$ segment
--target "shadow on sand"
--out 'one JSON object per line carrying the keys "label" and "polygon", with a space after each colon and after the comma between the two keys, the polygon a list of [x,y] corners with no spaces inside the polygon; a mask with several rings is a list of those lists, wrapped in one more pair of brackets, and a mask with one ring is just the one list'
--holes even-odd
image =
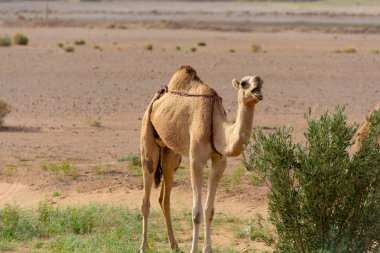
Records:
{"label": "shadow on sand", "polygon": [[6,132],[23,133],[36,133],[41,131],[40,127],[21,126],[0,126],[0,132]]}

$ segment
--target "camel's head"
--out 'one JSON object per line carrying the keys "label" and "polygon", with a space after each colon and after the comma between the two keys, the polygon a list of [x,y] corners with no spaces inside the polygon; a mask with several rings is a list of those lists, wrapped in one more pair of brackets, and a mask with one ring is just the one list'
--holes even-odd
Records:
{"label": "camel's head", "polygon": [[238,89],[241,97],[246,105],[253,105],[257,103],[264,98],[261,92],[263,81],[259,76],[247,76],[242,78],[240,82],[235,79],[232,80],[232,85],[237,89]]}

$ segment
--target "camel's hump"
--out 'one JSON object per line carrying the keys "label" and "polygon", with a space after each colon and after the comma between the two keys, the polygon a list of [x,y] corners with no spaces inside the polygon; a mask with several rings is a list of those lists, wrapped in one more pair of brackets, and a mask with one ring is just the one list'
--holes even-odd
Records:
{"label": "camel's hump", "polygon": [[177,70],[173,75],[168,85],[168,91],[178,91],[187,92],[193,94],[197,94],[212,95],[216,94],[215,90],[201,80],[198,76],[195,69],[188,65],[184,65],[177,69]]}

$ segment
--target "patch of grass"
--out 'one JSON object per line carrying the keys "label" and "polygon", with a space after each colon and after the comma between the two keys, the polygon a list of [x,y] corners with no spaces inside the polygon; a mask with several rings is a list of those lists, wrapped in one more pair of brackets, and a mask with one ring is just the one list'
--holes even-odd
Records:
{"label": "patch of grass", "polygon": [[63,49],[65,52],[72,53],[76,50],[75,49],[73,46],[67,45],[62,47],[64,48]]}
{"label": "patch of grass", "polygon": [[61,193],[60,193],[56,191],[55,190],[52,194],[52,197],[57,197],[61,196]]}
{"label": "patch of grass", "polygon": [[198,44],[197,45],[201,47],[207,46],[208,45],[204,42],[198,42]]}
{"label": "patch of grass", "polygon": [[97,177],[101,177],[103,173],[102,165],[99,163],[95,165],[94,168],[95,174]]}
{"label": "patch of grass", "polygon": [[375,48],[370,51],[374,54],[380,54],[380,49],[376,48]]}
{"label": "patch of grass", "polygon": [[343,47],[345,48],[335,50],[335,53],[344,54],[352,54],[357,53],[357,49],[355,47],[351,46],[346,46],[348,47]]}
{"label": "patch of grass", "polygon": [[144,49],[148,51],[152,51],[154,47],[152,43],[146,43],[148,44],[144,45]]}
{"label": "patch of grass", "polygon": [[235,53],[236,52],[235,49],[229,49],[230,54],[231,53]]}
{"label": "patch of grass", "polygon": [[181,51],[181,46],[177,45],[176,48],[177,51]]}
{"label": "patch of grass", "polygon": [[231,176],[224,175],[226,176],[222,177],[220,184],[224,187],[224,188],[227,192],[231,192],[233,190],[240,184],[241,180],[244,175],[246,171],[246,169],[241,166],[237,166],[239,167],[236,167]]}
{"label": "patch of grass", "polygon": [[29,41],[29,39],[26,35],[19,33],[18,33],[13,36],[13,43],[16,45],[27,45]]}
{"label": "patch of grass", "polygon": [[94,117],[91,117],[89,121],[90,125],[94,127],[100,127],[102,126],[102,122],[100,117],[98,116]]}
{"label": "patch of grass", "polygon": [[271,246],[275,243],[274,238],[269,229],[269,225],[261,215],[257,215],[254,219],[252,219],[244,226],[240,228],[236,228],[235,231],[235,237],[238,238],[251,238],[249,239],[253,241],[264,242],[267,246]]}
{"label": "patch of grass", "polygon": [[261,45],[257,44],[252,44],[251,47],[251,52],[256,53],[257,53],[262,51],[262,49]]}
{"label": "patch of grass", "polygon": [[263,184],[264,182],[264,180],[259,176],[255,173],[251,173],[253,174],[251,175],[249,184],[256,186],[259,186]]}
{"label": "patch of grass", "polygon": [[128,162],[129,166],[130,169],[134,169],[139,170],[141,169],[141,160],[139,156],[137,156],[130,154],[129,156],[128,154],[126,161]]}
{"label": "patch of grass", "polygon": [[[2,250],[13,249],[17,252],[23,251],[32,246],[32,253],[35,249],[44,252],[138,252],[141,241],[141,215],[139,210],[131,210],[125,207],[120,206],[88,205],[80,207],[69,207],[61,208],[55,207],[45,202],[41,202],[38,208],[34,209],[22,209],[17,206],[10,205],[6,205],[0,213],[0,246]],[[170,252],[168,248],[167,243],[164,221],[160,212],[152,210],[149,222],[148,238],[154,250],[149,250],[150,253],[157,252]]]}
{"label": "patch of grass", "polygon": [[11,46],[12,40],[11,42],[11,38],[7,35],[3,36],[0,36],[0,47],[7,47]]}
{"label": "patch of grass", "polygon": [[77,39],[79,40],[75,40],[74,43],[76,45],[85,45],[86,43],[86,41],[82,39]]}
{"label": "patch of grass", "polygon": [[45,161],[42,162],[41,166],[42,170],[51,172],[55,173],[57,177],[59,180],[63,180],[63,176],[69,176],[73,179],[77,179],[79,175],[78,168],[78,167],[74,165],[70,165],[70,163],[66,160],[64,160],[61,164],[51,163],[49,163]]}
{"label": "patch of grass", "polygon": [[57,46],[61,48],[63,48],[64,44],[63,42],[59,42],[58,44],[57,42]]}
{"label": "patch of grass", "polygon": [[7,167],[7,176],[12,176],[13,175],[15,170],[16,170],[16,167],[14,165],[8,164]]}
{"label": "patch of grass", "polygon": [[194,46],[190,48],[190,52],[196,52],[197,51],[197,47],[195,46]]}

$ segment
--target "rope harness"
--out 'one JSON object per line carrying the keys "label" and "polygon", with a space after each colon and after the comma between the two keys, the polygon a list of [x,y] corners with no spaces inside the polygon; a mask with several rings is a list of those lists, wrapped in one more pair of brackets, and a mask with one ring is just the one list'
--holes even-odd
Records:
{"label": "rope harness", "polygon": [[[211,144],[212,149],[218,154],[222,156],[223,155],[219,152],[218,152],[215,146],[214,133],[214,120],[215,104],[218,100],[221,104],[222,105],[222,101],[223,99],[215,93],[215,94],[210,95],[202,94],[189,94],[184,92],[176,91],[169,91],[167,86],[164,87],[166,88],[160,89],[157,93],[158,95],[155,100],[158,100],[163,94],[167,93],[179,96],[190,97],[208,98],[211,102],[211,114],[210,121],[211,119],[210,126],[210,133],[209,140]],[[224,115],[226,116],[226,113],[223,106],[222,106],[223,110]]]}

